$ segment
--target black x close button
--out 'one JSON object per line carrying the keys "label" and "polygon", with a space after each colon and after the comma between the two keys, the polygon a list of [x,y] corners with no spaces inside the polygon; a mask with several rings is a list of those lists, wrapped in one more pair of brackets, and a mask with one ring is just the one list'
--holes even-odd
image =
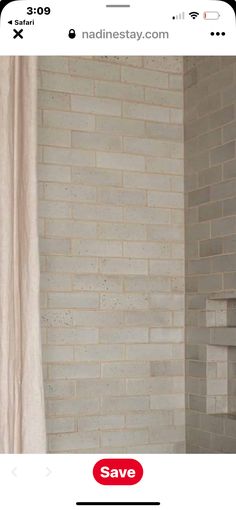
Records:
{"label": "black x close button", "polygon": [[19,37],[21,39],[23,39],[23,34],[22,36],[23,30],[24,29],[18,30],[14,29],[15,35],[12,37],[15,39]]}

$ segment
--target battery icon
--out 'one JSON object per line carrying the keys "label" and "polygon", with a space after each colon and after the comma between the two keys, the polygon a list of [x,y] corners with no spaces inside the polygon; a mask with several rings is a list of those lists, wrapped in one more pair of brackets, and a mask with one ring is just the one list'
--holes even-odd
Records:
{"label": "battery icon", "polygon": [[221,17],[220,16],[219,12],[215,11],[205,11],[203,15],[204,19],[207,20],[217,20]]}

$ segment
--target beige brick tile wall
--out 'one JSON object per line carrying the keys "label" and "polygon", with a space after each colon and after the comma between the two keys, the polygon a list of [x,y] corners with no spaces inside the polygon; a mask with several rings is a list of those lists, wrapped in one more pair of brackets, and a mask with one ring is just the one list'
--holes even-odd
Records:
{"label": "beige brick tile wall", "polygon": [[[178,57],[101,57],[93,58],[41,57],[39,62],[39,149],[40,231],[43,345],[49,452],[183,452],[185,447],[184,402],[184,296],[183,95],[182,59]],[[217,163],[224,155],[224,151],[212,155]],[[231,134],[225,131],[226,145]]]}
{"label": "beige brick tile wall", "polygon": [[[210,345],[211,335],[210,326],[225,326],[225,318],[224,301],[218,301],[218,312],[216,302],[208,300],[212,294],[235,289],[236,279],[236,246],[235,242],[236,224],[236,153],[235,149],[236,79],[236,57],[192,57],[185,59],[184,91],[185,101],[185,146],[186,226],[186,359],[187,451],[197,453],[236,453],[236,421],[229,416],[230,406],[225,406],[227,393],[231,390],[235,396],[234,377],[230,375],[232,354],[236,349]],[[215,336],[224,344],[225,330],[218,327]],[[235,309],[228,319],[229,323],[231,316],[235,322]]]}

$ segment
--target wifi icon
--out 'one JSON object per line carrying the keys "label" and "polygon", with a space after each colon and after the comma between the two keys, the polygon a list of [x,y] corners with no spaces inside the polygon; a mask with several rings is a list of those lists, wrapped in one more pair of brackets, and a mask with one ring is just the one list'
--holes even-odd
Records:
{"label": "wifi icon", "polygon": [[189,14],[191,18],[195,20],[199,15],[199,13],[195,11],[191,12]]}

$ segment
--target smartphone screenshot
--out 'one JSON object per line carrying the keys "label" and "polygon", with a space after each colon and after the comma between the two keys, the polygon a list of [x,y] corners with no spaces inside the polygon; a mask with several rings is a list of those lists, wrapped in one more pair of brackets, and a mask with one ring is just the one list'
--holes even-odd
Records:
{"label": "smartphone screenshot", "polygon": [[236,0],[85,0],[41,0],[0,0],[0,474],[1,478],[0,507],[6,510],[158,510],[235,509],[236,421]]}

